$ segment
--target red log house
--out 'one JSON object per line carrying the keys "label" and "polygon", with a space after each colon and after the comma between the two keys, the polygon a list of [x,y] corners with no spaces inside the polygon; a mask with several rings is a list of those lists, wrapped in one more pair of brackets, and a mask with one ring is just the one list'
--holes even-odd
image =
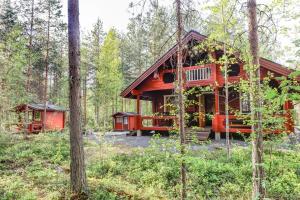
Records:
{"label": "red log house", "polygon": [[[174,127],[173,125],[177,120],[176,116],[170,114],[170,109],[167,105],[171,103],[176,103],[177,96],[175,94],[176,69],[177,45],[175,45],[160,58],[121,93],[122,98],[136,99],[136,113],[117,112],[113,116],[114,130],[119,131],[135,131],[140,135],[142,131],[169,131]],[[186,108],[186,112],[192,116],[195,113],[199,113],[197,120],[193,120],[193,116],[188,122],[187,126],[198,126],[215,133],[219,137],[221,133],[225,133],[225,108],[224,85],[224,77],[218,64],[212,63],[197,65],[209,55],[205,52],[199,52],[195,55],[191,55],[191,51],[194,46],[204,41],[207,37],[195,31],[190,31],[183,37],[184,51],[184,87],[187,89],[199,86],[210,86],[213,92],[208,92],[195,99],[199,103]],[[266,77],[269,71],[275,76],[287,76],[293,71],[264,58],[260,58],[260,68],[262,77]],[[229,98],[229,107],[246,113],[250,111],[250,102],[239,97],[243,95],[236,91],[230,91]],[[237,119],[232,112],[229,117],[230,121],[230,132],[235,133],[239,132],[244,133],[250,133],[252,128],[244,124],[242,120]],[[246,74],[243,68],[243,63],[237,63],[230,66],[228,82],[238,82],[241,78],[245,78]],[[152,101],[152,110],[154,114],[150,116],[143,116],[141,110],[141,100]],[[293,103],[287,102],[283,105],[283,109],[288,110],[293,109]],[[215,51],[212,56],[217,59],[222,56],[222,51]],[[286,124],[287,130],[293,131],[293,123],[291,122]],[[271,80],[275,87],[279,85],[276,80]],[[207,117],[209,113],[213,117]]]}
{"label": "red log house", "polygon": [[[42,131],[43,125],[44,123],[45,127],[45,131],[60,131],[64,129],[65,127],[66,114],[66,109],[62,107],[56,105],[48,104],[46,108],[46,115],[44,118],[44,104],[37,104],[32,103],[28,104],[22,104],[15,107],[15,110],[18,115],[19,121],[18,125],[18,129],[23,131],[25,127],[24,126],[25,124],[27,128],[29,133],[37,133],[41,131]],[[26,123],[26,119],[25,115],[27,115],[27,126]]]}

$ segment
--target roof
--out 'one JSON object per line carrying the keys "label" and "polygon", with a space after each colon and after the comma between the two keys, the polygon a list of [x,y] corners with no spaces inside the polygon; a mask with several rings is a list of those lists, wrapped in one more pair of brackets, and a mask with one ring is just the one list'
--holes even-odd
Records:
{"label": "roof", "polygon": [[[30,103],[28,104],[22,104],[15,107],[15,110],[20,111],[25,110],[27,105],[29,109],[36,110],[44,110],[44,104],[38,103]],[[46,110],[49,111],[67,111],[67,109],[61,106],[56,105],[52,104],[47,104],[47,106]]]}
{"label": "roof", "polygon": [[[134,89],[138,86],[150,75],[154,72],[165,62],[174,54],[177,52],[178,44],[176,43],[172,48],[163,55],[149,68],[134,81],[126,88],[122,91],[120,95],[123,97],[125,97]],[[287,76],[294,70],[290,69],[289,69],[279,64],[264,58],[260,58],[260,65],[265,68],[275,72],[282,75]],[[196,31],[192,30],[185,34],[185,35],[182,40],[182,44],[184,45],[186,44],[193,39],[198,41],[202,41],[208,38],[207,36],[203,35]]]}
{"label": "roof", "polygon": [[117,112],[112,115],[113,116],[121,115],[124,116],[134,116],[139,115],[135,112]]}
{"label": "roof", "polygon": [[[150,75],[157,69],[165,62],[175,53],[176,53],[178,46],[176,43],[174,46],[161,57],[149,68],[133,82],[124,90],[121,92],[121,96],[125,97],[126,96],[130,93],[130,91],[134,89],[135,88]],[[183,45],[187,44],[187,43],[193,39],[197,40],[198,41],[202,41],[208,37],[203,35],[193,30],[191,30],[183,37],[182,42]]]}

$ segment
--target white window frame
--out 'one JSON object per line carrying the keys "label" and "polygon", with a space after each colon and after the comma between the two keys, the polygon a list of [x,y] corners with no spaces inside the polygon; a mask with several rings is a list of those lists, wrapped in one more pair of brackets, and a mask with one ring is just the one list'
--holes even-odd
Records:
{"label": "white window frame", "polygon": [[128,125],[128,117],[126,116],[124,117],[123,118],[123,123],[124,125]]}
{"label": "white window frame", "polygon": [[123,117],[116,117],[116,123],[121,124],[119,123],[123,124]]}

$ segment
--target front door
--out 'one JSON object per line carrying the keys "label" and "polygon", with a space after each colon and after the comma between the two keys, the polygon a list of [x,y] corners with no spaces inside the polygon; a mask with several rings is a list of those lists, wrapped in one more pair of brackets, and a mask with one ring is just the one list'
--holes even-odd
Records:
{"label": "front door", "polygon": [[128,117],[126,116],[124,117],[123,118],[123,126],[124,130],[128,130]]}
{"label": "front door", "polygon": [[200,95],[199,98],[199,127],[203,127],[204,129],[205,125],[205,100],[204,96],[205,97],[204,95]]}

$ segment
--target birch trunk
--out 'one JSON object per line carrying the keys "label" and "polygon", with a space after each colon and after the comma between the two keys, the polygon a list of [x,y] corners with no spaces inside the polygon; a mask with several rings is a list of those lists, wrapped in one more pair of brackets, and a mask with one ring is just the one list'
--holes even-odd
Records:
{"label": "birch trunk", "polygon": [[180,145],[180,150],[182,158],[181,161],[181,199],[186,199],[187,196],[186,191],[186,170],[185,155],[186,151],[185,146],[185,137],[184,116],[184,112],[183,85],[183,74],[182,53],[182,28],[183,30],[182,23],[181,6],[181,2],[180,0],[176,0],[176,4],[177,26],[177,41],[178,45],[177,60],[177,69],[178,87],[179,109],[179,113],[178,111],[179,119],[179,123]]}

